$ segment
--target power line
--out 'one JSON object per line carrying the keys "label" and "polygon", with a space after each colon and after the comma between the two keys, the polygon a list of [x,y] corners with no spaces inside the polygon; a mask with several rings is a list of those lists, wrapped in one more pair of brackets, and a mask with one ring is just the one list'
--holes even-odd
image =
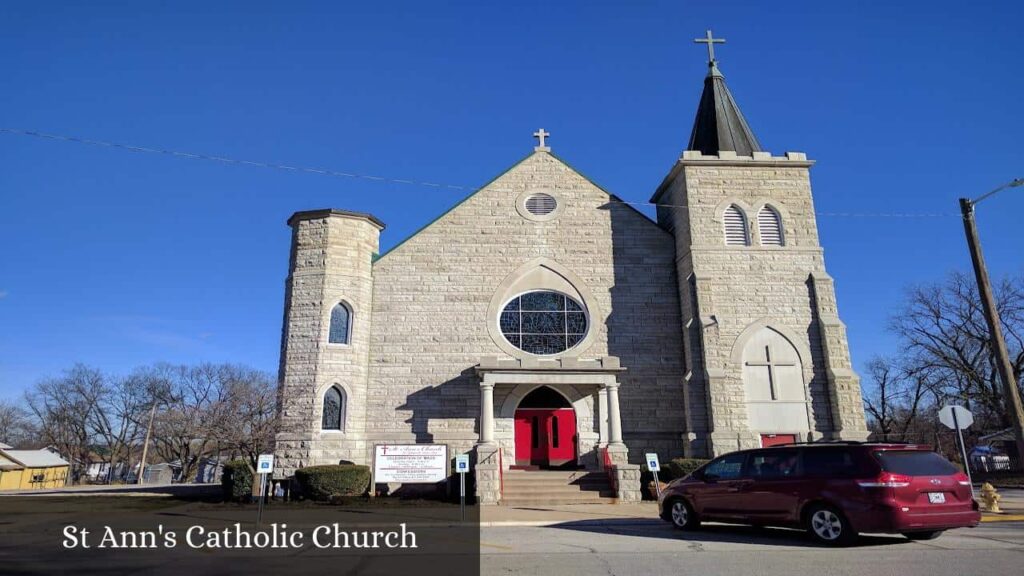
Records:
{"label": "power line", "polygon": [[[421,186],[437,189],[447,189],[474,192],[480,189],[475,187],[378,176],[325,169],[240,159],[223,156],[131,145],[86,138],[28,130],[0,127],[0,132],[43,139],[119,149],[133,152],[157,154],[180,158],[210,161],[225,164],[256,167],[336,177]],[[816,212],[816,216],[831,217],[862,218],[936,218],[960,216],[955,213],[904,213],[900,212],[878,213],[854,212]],[[688,209],[689,206],[648,202],[627,201],[619,199],[610,202],[636,206],[648,206],[681,209]]]}
{"label": "power line", "polygon": [[27,130],[8,128],[0,128],[0,132],[103,147],[114,148],[135,152],[159,154],[182,158],[212,161],[227,164],[242,165],[283,170],[294,172],[301,172],[338,177],[362,179],[425,186],[435,188],[443,188],[472,191],[477,189],[471,187],[383,177],[324,169],[239,159],[196,153],[123,144],[105,141]]}

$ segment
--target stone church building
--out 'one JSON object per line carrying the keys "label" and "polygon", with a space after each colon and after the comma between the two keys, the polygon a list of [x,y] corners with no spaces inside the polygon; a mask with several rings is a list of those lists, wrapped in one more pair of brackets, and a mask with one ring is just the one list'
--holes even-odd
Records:
{"label": "stone church building", "polygon": [[447,443],[450,454],[473,453],[477,495],[484,504],[503,501],[502,484],[511,473],[550,468],[608,472],[614,495],[623,500],[639,498],[639,465],[645,452],[657,452],[663,461],[679,456],[704,457],[776,443],[824,439],[862,439],[867,436],[858,378],[852,369],[845,332],[819,242],[809,175],[813,162],[795,151],[777,157],[761,149],[712,57],[689,141],[650,200],[658,207],[655,222],[572,168],[546,145],[543,129],[533,152],[411,236],[381,255],[378,246],[385,223],[372,215],[336,209],[296,212],[290,219],[292,246],[286,290],[279,391],[281,430],[277,438],[278,476],[287,477],[300,467],[346,461],[370,465],[375,444]]}

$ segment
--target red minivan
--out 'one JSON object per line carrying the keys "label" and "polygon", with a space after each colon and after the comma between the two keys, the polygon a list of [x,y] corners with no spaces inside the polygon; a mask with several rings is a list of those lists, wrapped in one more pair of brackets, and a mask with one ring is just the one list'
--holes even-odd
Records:
{"label": "red minivan", "polygon": [[825,544],[842,545],[852,543],[859,533],[901,533],[911,539],[925,540],[937,537],[946,529],[976,526],[980,521],[979,507],[973,499],[968,477],[947,460],[927,447],[918,445],[843,442],[780,445],[768,448],[740,451],[718,457],[688,476],[674,481],[663,491],[659,504],[662,518],[681,529],[696,529],[702,520],[765,526],[805,528],[813,538]]}

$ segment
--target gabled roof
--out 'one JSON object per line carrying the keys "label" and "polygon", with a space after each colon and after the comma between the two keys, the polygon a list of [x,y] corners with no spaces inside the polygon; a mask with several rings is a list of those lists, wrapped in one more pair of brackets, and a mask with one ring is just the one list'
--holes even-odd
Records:
{"label": "gabled roof", "polygon": [[47,450],[12,450],[4,449],[1,453],[9,459],[22,465],[27,468],[39,468],[68,466],[69,463],[56,454]]}
{"label": "gabled roof", "polygon": [[0,442],[0,450],[7,450],[12,449],[12,446],[6,444],[2,442]]}
{"label": "gabled roof", "polygon": [[760,144],[746,121],[728,88],[716,62],[712,60],[708,74],[704,81],[704,86],[687,149],[700,151],[706,155],[717,155],[721,151],[734,151],[741,156],[751,156],[753,151],[762,151]]}
{"label": "gabled roof", "polygon": [[503,171],[483,185],[474,190],[431,221],[427,223],[383,253],[373,258],[375,262],[394,252],[401,246],[422,232],[467,201],[485,189],[497,180],[537,154],[547,154],[571,170],[599,190],[608,196],[611,201],[621,203],[660,230],[656,223],[645,214],[633,206],[625,202],[620,198],[602,187],[593,180],[582,173],[563,159],[548,150],[534,152],[521,159],[507,169]]}

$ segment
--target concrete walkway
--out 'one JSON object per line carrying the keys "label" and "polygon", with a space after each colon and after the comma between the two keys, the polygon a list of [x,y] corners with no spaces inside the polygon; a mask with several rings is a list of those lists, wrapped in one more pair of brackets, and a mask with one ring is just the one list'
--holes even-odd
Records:
{"label": "concrete walkway", "polygon": [[589,524],[618,525],[659,524],[663,522],[659,517],[656,502],[642,502],[630,504],[579,504],[530,507],[487,506],[481,508],[480,517],[481,526],[487,527],[500,526],[548,526],[576,522],[584,522]]}

